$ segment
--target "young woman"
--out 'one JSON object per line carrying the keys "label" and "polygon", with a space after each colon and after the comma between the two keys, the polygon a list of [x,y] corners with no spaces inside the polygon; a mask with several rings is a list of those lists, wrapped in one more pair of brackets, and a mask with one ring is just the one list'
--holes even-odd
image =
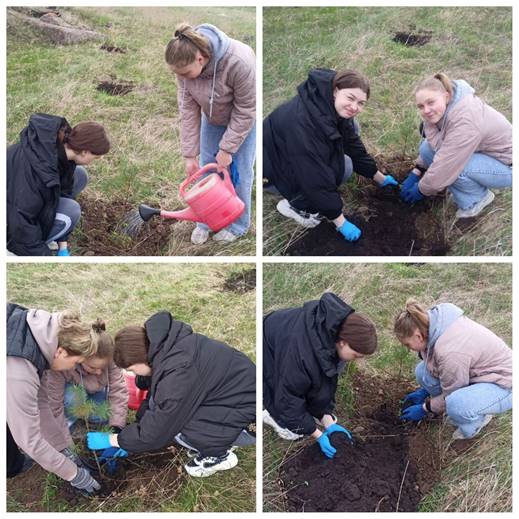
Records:
{"label": "young woman", "polygon": [[278,191],[284,198],[278,203],[277,208],[280,213],[305,227],[316,227],[321,221],[321,216],[333,221],[338,230],[347,241],[357,241],[362,231],[352,223],[346,220],[343,214],[343,204],[338,188],[355,172],[373,180],[380,186],[399,185],[391,175],[385,175],[378,171],[375,161],[368,153],[360,138],[355,119],[363,110],[370,94],[369,80],[355,70],[336,71],[325,69],[315,69],[310,71],[308,79],[298,87],[298,94],[292,99],[279,107],[266,118],[263,124],[264,176],[271,186],[266,189]]}
{"label": "young woman", "polygon": [[330,435],[335,432],[345,433],[351,440],[351,432],[336,423],[338,419],[333,415],[338,378],[346,363],[374,353],[377,347],[377,337],[374,324],[366,317],[356,312],[333,293],[325,293],[320,300],[306,302],[302,307],[274,311],[264,318],[263,339],[263,395],[264,401],[263,422],[274,428],[281,438],[293,441],[307,434],[317,441],[324,455],[332,458],[337,450],[330,443]]}
{"label": "young woman", "polygon": [[188,449],[193,457],[184,467],[191,476],[206,477],[218,471],[230,469],[237,465],[238,461],[232,447],[256,443],[254,438],[244,429],[255,421],[255,365],[247,356],[225,344],[193,332],[190,326],[174,319],[169,312],[160,312],[148,319],[144,326],[129,326],[119,331],[115,338],[115,361],[118,366],[132,372],[141,377],[148,377],[148,395],[137,415],[138,421],[125,427],[119,434],[101,433],[88,433],[88,446],[92,449],[120,448],[122,455],[157,450],[177,442]]}
{"label": "young woman", "polygon": [[30,117],[29,124],[20,134],[20,142],[9,147],[7,151],[7,249],[13,254],[23,256],[50,256],[51,251],[48,245],[53,241],[58,241],[58,256],[69,256],[68,237],[78,222],[81,214],[81,209],[75,199],[86,186],[88,179],[84,166],[108,152],[111,147],[103,126],[94,122],[83,122],[71,128],[65,118],[43,114],[35,114]]}
{"label": "young woman", "polygon": [[[177,77],[179,106],[181,121],[181,148],[187,175],[194,173],[203,165],[216,162],[220,169],[226,168],[231,170],[237,195],[245,204],[245,211],[236,221],[213,236],[214,241],[231,242],[248,232],[251,218],[251,197],[253,184],[256,138],[255,55],[251,48],[239,41],[232,39],[211,24],[203,24],[194,28],[184,23],[176,27],[175,36],[167,45],[165,56],[166,62]],[[208,226],[198,223],[190,239],[195,244],[201,244],[207,241],[209,234]]]}
{"label": "young woman", "polygon": [[394,330],[399,341],[410,350],[417,352],[421,360],[416,368],[416,376],[421,388],[407,395],[404,402],[409,405],[402,414],[402,420],[419,421],[429,416],[445,414],[457,428],[452,439],[463,439],[475,437],[494,415],[509,411],[512,407],[512,352],[502,339],[486,328],[465,316],[460,308],[450,303],[439,304],[428,310],[414,299],[409,299],[403,312],[396,318]]}
{"label": "young woman", "polygon": [[400,198],[409,203],[417,202],[428,196],[432,196],[447,188],[458,208],[456,218],[476,217],[494,198],[494,193],[489,189],[502,189],[512,186],[512,126],[505,116],[486,104],[474,94],[474,89],[464,80],[450,80],[443,72],[421,82],[415,89],[416,105],[423,121],[422,140],[416,165],[403,184]]}
{"label": "young woman", "polygon": [[6,407],[7,423],[7,477],[14,477],[29,467],[31,458],[46,470],[69,482],[75,488],[91,493],[100,488],[96,480],[90,476],[89,471],[78,465],[78,458],[67,448],[68,443],[59,443],[59,437],[46,438],[41,423],[54,419],[48,401],[39,394],[41,380],[46,370],[58,371],[69,370],[89,357],[95,354],[99,346],[112,343],[112,339],[104,330],[104,324],[99,321],[91,325],[85,323],[74,313],[69,311],[50,313],[43,310],[30,310],[15,304],[7,304],[7,362],[6,377],[7,403]]}

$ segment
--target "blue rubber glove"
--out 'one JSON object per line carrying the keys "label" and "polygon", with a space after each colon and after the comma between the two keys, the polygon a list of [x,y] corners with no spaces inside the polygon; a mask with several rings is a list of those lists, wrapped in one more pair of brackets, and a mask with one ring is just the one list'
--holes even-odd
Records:
{"label": "blue rubber glove", "polygon": [[329,427],[325,429],[324,434],[328,435],[329,436],[334,433],[341,433],[345,434],[350,442],[353,442],[353,440],[351,432],[342,426],[336,423],[329,426]]}
{"label": "blue rubber glove", "polygon": [[381,187],[392,186],[397,186],[399,185],[397,180],[391,175],[386,175],[384,180],[382,184],[381,183]]}
{"label": "blue rubber glove", "polygon": [[400,193],[400,198],[407,203],[412,204],[422,200],[426,197],[419,191],[418,183],[416,183],[412,186],[408,190],[402,189]]}
{"label": "blue rubber glove", "polygon": [[110,440],[109,442],[110,433],[96,432],[88,432],[87,435],[87,445],[90,450],[102,450],[107,449],[111,447]]}
{"label": "blue rubber glove", "polygon": [[101,461],[106,461],[115,458],[123,458],[128,456],[128,452],[121,448],[117,447],[110,447],[105,449],[104,449],[98,458]]}
{"label": "blue rubber glove", "polygon": [[333,458],[336,453],[336,450],[331,444],[327,434],[322,434],[317,440],[318,443],[321,450],[325,456],[329,458]]}
{"label": "blue rubber glove", "polygon": [[410,189],[413,185],[417,184],[420,180],[420,176],[416,175],[411,170],[402,184],[402,191],[406,191]]}
{"label": "blue rubber glove", "polygon": [[66,257],[70,256],[70,252],[69,252],[68,248],[64,248],[66,249],[62,249],[58,250],[57,255],[58,256],[64,256],[62,257],[68,256]]}
{"label": "blue rubber glove", "polygon": [[423,388],[419,388],[419,389],[414,391],[407,394],[402,401],[404,403],[409,402],[413,404],[421,404],[425,402],[426,398],[430,396],[429,392]]}
{"label": "blue rubber glove", "polygon": [[359,239],[361,235],[361,230],[356,226],[352,223],[346,220],[341,226],[337,228],[337,231],[341,233],[346,240],[351,242],[355,241]]}
{"label": "blue rubber glove", "polygon": [[406,408],[402,413],[400,417],[401,420],[410,421],[416,421],[416,422],[421,420],[427,416],[427,412],[423,409],[422,404],[416,404]]}

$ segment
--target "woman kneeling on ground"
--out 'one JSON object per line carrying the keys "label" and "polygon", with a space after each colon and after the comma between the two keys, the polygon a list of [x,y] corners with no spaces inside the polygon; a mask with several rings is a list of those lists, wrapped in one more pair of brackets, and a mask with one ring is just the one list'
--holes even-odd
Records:
{"label": "woman kneeling on ground", "polygon": [[119,331],[115,338],[115,361],[118,366],[148,379],[146,385],[139,384],[141,388],[148,388],[148,394],[137,414],[137,422],[128,425],[118,434],[96,432],[87,434],[89,448],[94,450],[118,447],[125,452],[134,453],[153,451],[172,445],[175,441],[188,449],[191,459],[184,467],[191,476],[206,477],[218,471],[233,468],[239,462],[232,448],[255,444],[255,437],[245,429],[255,421],[255,365],[247,356],[225,344],[193,332],[190,326],[174,319],[169,312],[160,312],[148,319],[144,326],[128,326]]}
{"label": "woman kneeling on ground", "polygon": [[359,135],[359,128],[354,118],[363,111],[370,94],[369,80],[355,70],[336,71],[325,69],[315,69],[310,72],[307,80],[298,87],[298,93],[294,98],[277,108],[264,120],[263,127],[264,177],[268,180],[267,191],[279,193],[284,197],[277,205],[277,211],[307,228],[318,226],[322,216],[334,222],[338,230],[347,241],[357,241],[362,231],[352,223],[346,220],[343,214],[343,202],[338,188],[351,177],[353,172],[374,180],[379,186],[398,186],[397,181],[390,175],[385,175],[378,171],[375,161],[368,153]]}
{"label": "woman kneeling on ground", "polygon": [[336,451],[330,442],[330,434],[337,432],[344,433],[351,440],[351,432],[337,424],[337,417],[333,415],[338,378],[346,363],[373,354],[378,346],[375,326],[368,318],[356,312],[333,293],[325,293],[320,300],[310,301],[299,307],[275,311],[264,317],[263,342],[263,394],[264,402],[263,421],[274,429],[283,440],[295,440],[307,434],[317,441],[324,455],[332,459]]}
{"label": "woman kneeling on ground", "polygon": [[395,320],[394,331],[399,341],[410,350],[417,352],[421,359],[416,368],[416,377],[421,388],[405,396],[404,403],[408,405],[401,415],[402,420],[419,421],[430,416],[446,414],[449,422],[458,427],[453,434],[453,439],[465,439],[475,437],[494,415],[506,412],[512,408],[512,351],[502,339],[486,328],[465,316],[460,308],[450,303],[439,304],[428,310],[412,298],[406,302],[406,308]]}
{"label": "woman kneeling on ground", "polygon": [[411,171],[402,185],[401,198],[408,203],[414,203],[440,192],[447,188],[458,208],[456,218],[476,217],[494,198],[494,193],[489,189],[500,189],[512,187],[512,126],[505,116],[486,104],[474,94],[474,90],[465,80],[450,80],[443,72],[421,82],[415,89],[416,105],[423,121],[422,132],[423,138],[415,168]]}
{"label": "woman kneeling on ground", "polygon": [[72,129],[65,118],[44,114],[35,114],[30,117],[28,126],[20,133],[20,142],[7,148],[7,248],[11,253],[21,256],[48,256],[52,254],[49,246],[53,241],[58,243],[58,256],[69,256],[68,238],[79,221],[81,214],[81,208],[75,199],[87,185],[88,177],[84,167],[110,150],[110,143],[102,125],[94,122],[81,122]]}
{"label": "woman kneeling on ground", "polygon": [[78,315],[69,311],[49,313],[43,310],[30,310],[15,304],[7,304],[7,367],[6,371],[7,403],[7,478],[13,477],[30,468],[33,460],[46,470],[69,482],[74,487],[87,493],[93,493],[100,488],[99,484],[80,463],[79,459],[69,448],[71,443],[61,435],[46,436],[47,430],[60,431],[58,423],[49,428],[45,426],[55,419],[48,401],[40,390],[42,377],[47,370],[58,371],[69,370],[96,353],[98,347],[112,343],[112,338],[104,330],[104,324],[99,321],[91,325],[82,322]]}
{"label": "woman kneeling on ground", "polygon": [[[168,43],[165,55],[166,62],[177,77],[178,99],[181,121],[181,148],[187,175],[193,175],[201,166],[216,162],[220,171],[224,168],[230,169],[233,182],[237,195],[245,203],[245,210],[237,220],[214,235],[213,240],[221,242],[231,242],[247,233],[251,222],[251,199],[254,176],[256,133],[255,55],[252,49],[245,44],[229,37],[213,25],[203,24],[193,28],[184,22],[176,28],[175,37]],[[191,235],[191,242],[197,245],[205,243],[210,235],[206,224],[198,223]]]}

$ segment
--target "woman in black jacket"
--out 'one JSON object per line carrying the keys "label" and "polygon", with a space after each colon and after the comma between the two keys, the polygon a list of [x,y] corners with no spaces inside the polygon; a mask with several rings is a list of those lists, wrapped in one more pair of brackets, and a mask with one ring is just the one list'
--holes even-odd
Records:
{"label": "woman in black jacket", "polygon": [[295,440],[305,435],[311,435],[318,443],[323,453],[330,458],[336,453],[330,442],[330,435],[335,432],[345,433],[351,440],[351,432],[336,423],[337,419],[333,414],[335,407],[335,396],[339,374],[344,368],[345,363],[374,353],[377,346],[377,337],[374,324],[366,317],[357,313],[333,293],[325,293],[321,299],[307,302],[301,307],[275,311],[264,317],[263,340],[263,422],[274,428],[282,439]]}
{"label": "woman in black jacket", "polygon": [[385,175],[379,171],[374,160],[367,152],[360,138],[354,118],[362,112],[370,94],[369,81],[357,71],[349,70],[338,72],[326,69],[315,69],[310,71],[308,79],[298,87],[298,93],[294,98],[277,108],[263,121],[263,143],[264,176],[268,181],[267,190],[276,190],[285,198],[277,204],[278,211],[285,216],[291,218],[304,227],[316,227],[323,217],[334,222],[339,232],[349,241],[356,241],[362,232],[344,217],[342,200],[337,188],[355,172],[373,180],[380,186],[399,185],[391,175]]}
{"label": "woman in black jacket", "polygon": [[255,437],[245,430],[250,424],[255,422],[256,409],[255,386],[255,365],[247,356],[225,344],[193,332],[190,326],[174,319],[169,312],[160,312],[148,319],[144,326],[127,326],[116,334],[114,359],[117,365],[142,377],[148,377],[148,396],[139,410],[136,422],[125,427],[119,434],[88,433],[88,446],[92,449],[108,449],[115,446],[132,453],[161,449],[175,442],[189,449],[193,456],[184,468],[191,476],[206,477],[218,471],[233,468],[239,462],[232,447],[255,444]]}
{"label": "woman in black jacket", "polygon": [[71,128],[65,118],[44,114],[33,114],[30,118],[28,126],[20,133],[20,142],[7,148],[7,249],[13,254],[23,256],[48,256],[52,254],[48,245],[54,241],[58,242],[58,256],[69,256],[68,245],[68,237],[79,220],[81,213],[80,205],[74,200],[86,186],[88,179],[84,166],[88,165],[95,159],[107,153],[111,147],[103,126],[94,122],[83,122]]}

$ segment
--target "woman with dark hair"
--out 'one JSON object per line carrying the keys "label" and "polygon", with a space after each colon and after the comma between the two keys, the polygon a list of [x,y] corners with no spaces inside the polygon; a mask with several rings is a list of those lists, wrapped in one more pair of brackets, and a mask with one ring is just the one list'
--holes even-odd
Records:
{"label": "woman with dark hair", "polygon": [[295,440],[307,434],[317,441],[324,455],[332,459],[336,450],[330,442],[331,434],[337,432],[346,434],[351,441],[351,432],[337,424],[337,418],[334,414],[338,376],[343,370],[347,362],[373,354],[377,347],[377,336],[374,324],[366,317],[358,313],[333,293],[325,293],[320,299],[306,302],[303,306],[275,311],[264,317],[263,338],[263,396],[264,402],[263,421],[274,429],[283,440]]}
{"label": "woman with dark hair", "polygon": [[65,118],[44,114],[33,114],[30,118],[28,126],[20,133],[20,142],[7,148],[7,249],[13,254],[23,256],[48,256],[52,254],[48,244],[58,241],[58,256],[69,256],[68,237],[78,222],[81,214],[81,209],[75,199],[86,186],[88,178],[84,167],[110,150],[110,143],[102,125],[94,122],[83,122],[71,128]]}
{"label": "woman with dark hair", "polygon": [[279,193],[284,197],[277,205],[278,212],[307,228],[316,227],[323,217],[334,222],[338,230],[347,241],[355,241],[361,236],[361,230],[343,216],[343,203],[337,188],[351,177],[353,172],[374,180],[380,186],[398,186],[397,182],[392,176],[381,173],[359,137],[359,129],[354,117],[362,112],[370,94],[369,80],[355,70],[336,71],[325,69],[315,69],[310,71],[308,79],[298,87],[298,93],[294,98],[275,109],[263,122],[263,174],[268,182],[266,190]]}

